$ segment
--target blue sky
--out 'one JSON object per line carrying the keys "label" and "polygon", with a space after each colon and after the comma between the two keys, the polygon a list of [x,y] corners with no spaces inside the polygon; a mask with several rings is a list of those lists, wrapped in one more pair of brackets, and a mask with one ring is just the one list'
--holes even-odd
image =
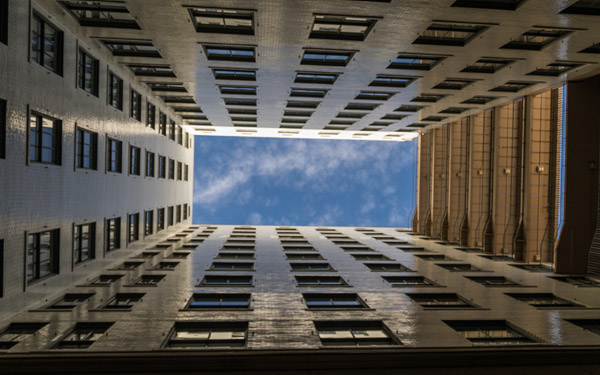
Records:
{"label": "blue sky", "polygon": [[313,140],[195,136],[194,202],[193,222],[216,224],[289,225],[368,226],[411,226],[410,220],[415,204],[415,152],[416,142],[395,142],[324,140]]}

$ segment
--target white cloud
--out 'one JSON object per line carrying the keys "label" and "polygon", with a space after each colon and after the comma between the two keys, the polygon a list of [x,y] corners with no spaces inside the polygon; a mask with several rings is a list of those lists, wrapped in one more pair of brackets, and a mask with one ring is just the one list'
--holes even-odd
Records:
{"label": "white cloud", "polygon": [[253,225],[261,225],[262,223],[262,215],[256,212],[254,212],[250,214],[247,220],[248,224]]}

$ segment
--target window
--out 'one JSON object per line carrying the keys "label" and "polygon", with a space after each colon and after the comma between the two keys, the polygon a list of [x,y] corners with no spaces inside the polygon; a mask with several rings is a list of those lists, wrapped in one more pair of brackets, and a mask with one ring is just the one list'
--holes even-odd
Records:
{"label": "window", "polygon": [[285,255],[288,260],[322,260],[324,259],[322,255],[318,254],[304,253],[289,253]]}
{"label": "window", "polygon": [[183,145],[183,132],[184,132],[182,127],[178,125],[177,128],[177,142],[179,145]]}
{"label": "window", "polygon": [[159,111],[159,130],[158,128],[159,133],[166,136],[167,134],[167,116],[161,111]]}
{"label": "window", "polygon": [[59,270],[59,229],[54,230],[27,234],[26,261],[26,274],[27,282],[30,283],[53,274],[58,274]]}
{"label": "window", "polygon": [[490,346],[513,345],[530,344],[536,342],[528,337],[522,330],[503,320],[475,320],[471,321],[463,320],[444,321],[443,322],[461,334],[475,345],[480,346]]}
{"label": "window", "polygon": [[257,93],[257,88],[253,86],[219,86],[219,87],[221,94],[240,95],[256,95]]}
{"label": "window", "polygon": [[[598,335],[600,335],[600,320],[598,319],[567,319],[565,320],[580,327],[586,330],[588,330]],[[0,335],[0,341],[2,340]]]}
{"label": "window", "polygon": [[42,163],[61,165],[62,127],[62,121],[40,114],[32,112],[30,116],[29,145],[29,160]]}
{"label": "window", "polygon": [[365,100],[379,100],[383,101],[387,100],[395,94],[396,93],[383,92],[379,92],[361,91],[355,98],[355,99],[360,100],[360,99]]}
{"label": "window", "polygon": [[355,16],[342,16],[320,15],[316,15],[314,21],[309,37],[311,38],[330,39],[335,39],[356,40],[363,41],[376,23],[376,19],[367,17]]}
{"label": "window", "polygon": [[57,349],[84,349],[89,347],[104,335],[104,334],[113,323],[77,323],[73,330],[65,336],[62,339],[54,348]]}
{"label": "window", "polygon": [[132,283],[132,286],[157,286],[157,285],[161,280],[165,278],[165,275],[142,275],[141,277],[136,280]]}
{"label": "window", "polygon": [[188,181],[189,179],[189,166],[186,164],[184,164],[184,181]]}
{"label": "window", "polygon": [[203,45],[208,60],[227,61],[256,62],[255,53],[255,47],[235,46],[229,46],[207,45]]}
{"label": "window", "polygon": [[476,307],[462,297],[454,293],[439,293],[435,294],[431,293],[407,293],[407,296],[411,298],[425,309],[457,309],[472,308]]}
{"label": "window", "polygon": [[77,168],[96,170],[97,166],[98,134],[78,127],[77,126],[76,135],[76,164]]}
{"label": "window", "polygon": [[420,54],[400,53],[391,63],[388,67],[388,69],[401,69],[420,70],[424,70],[428,71],[447,57],[449,56],[444,55]]}
{"label": "window", "polygon": [[248,309],[250,305],[250,294],[205,294],[195,293],[189,301],[186,307],[187,310],[219,309]]}
{"label": "window", "polygon": [[158,177],[159,178],[166,178],[166,157],[164,156],[160,156],[159,154],[158,162],[159,160]]}
{"label": "window", "polygon": [[102,307],[102,309],[111,310],[128,310],[133,308],[137,303],[141,301],[145,294],[143,293],[117,293],[109,302]]}
{"label": "window", "polygon": [[440,286],[429,279],[422,276],[383,276],[382,278],[393,286],[396,287],[405,287],[426,286]]}
{"label": "window", "polygon": [[290,266],[293,272],[294,271],[334,271],[334,269],[327,263],[291,263]]}
{"label": "window", "polygon": [[81,48],[79,50],[78,73],[78,87],[82,89],[88,93],[98,97],[99,75],[99,64],[98,60],[92,57],[88,54]]}
{"label": "window", "polygon": [[129,214],[128,217],[128,241],[129,243],[137,241],[139,238],[139,213],[135,213],[137,214]]}
{"label": "window", "polygon": [[252,276],[224,276],[206,275],[202,280],[199,286],[252,286]]}
{"label": "window", "polygon": [[457,107],[449,107],[445,109],[439,112],[439,113],[444,114],[460,114],[473,108]]}
{"label": "window", "polygon": [[79,22],[81,26],[138,29],[140,28],[136,22],[132,14],[130,14],[127,8],[124,4],[112,1],[86,0],[60,0],[59,3],[69,11]]}
{"label": "window", "polygon": [[447,95],[441,94],[437,94],[423,93],[410,100],[413,102],[422,102],[433,103],[438,101],[444,98]]}
{"label": "window", "polygon": [[162,77],[175,78],[176,76],[169,65],[151,65],[131,64],[126,65],[136,76],[151,77]]}
{"label": "window", "polygon": [[220,271],[248,271],[253,270],[253,262],[238,262],[234,263],[230,262],[213,262],[209,270]]}
{"label": "window", "polygon": [[200,323],[194,322],[176,322],[167,342],[164,346],[168,348],[189,349],[222,348],[245,347],[248,326],[248,322],[204,322]]}
{"label": "window", "polygon": [[165,208],[158,208],[157,211],[157,232],[163,230],[165,227]]}
{"label": "window", "polygon": [[325,286],[329,287],[336,286],[349,286],[341,277],[337,276],[295,276],[297,284],[301,287],[306,286]]}
{"label": "window", "polygon": [[528,87],[536,84],[541,82],[521,81],[509,81],[504,84],[496,87],[490,90],[491,91],[502,92],[517,92]]}
{"label": "window", "polygon": [[185,95],[187,96],[161,96],[161,98],[165,103],[170,104],[196,104],[195,100],[193,96],[189,96]]}
{"label": "window", "polygon": [[302,65],[344,66],[348,64],[354,55],[354,51],[342,51],[320,50],[305,50],[301,62]]}
{"label": "window", "polygon": [[144,236],[148,236],[153,234],[153,222],[154,214],[153,210],[149,210],[144,212]]}
{"label": "window", "polygon": [[481,269],[478,268],[466,263],[441,263],[439,264],[435,264],[438,266],[448,270],[452,272],[481,272]]}
{"label": "window", "polygon": [[417,112],[426,107],[418,105],[402,105],[396,109],[394,110],[397,112]]}
{"label": "window", "polygon": [[451,5],[454,7],[479,8],[490,9],[511,10],[515,10],[526,0],[457,0]]}
{"label": "window", "polygon": [[88,285],[93,286],[109,286],[114,283],[120,280],[124,275],[118,274],[107,274],[105,275],[101,275],[97,278],[91,281]]}
{"label": "window", "polygon": [[123,110],[123,80],[111,72],[109,72],[108,97],[108,103],[113,107],[120,110]]}
{"label": "window", "polygon": [[441,254],[417,254],[414,256],[427,261],[450,261],[455,259],[450,258],[445,255]]}
{"label": "window", "polygon": [[181,222],[181,205],[177,205],[176,208],[176,222],[179,223]]}
{"label": "window", "polygon": [[253,12],[245,10],[206,8],[188,8],[197,32],[239,34],[254,35],[254,25]]}
{"label": "window", "polygon": [[255,259],[255,258],[253,253],[242,253],[233,252],[229,253],[219,253],[215,259],[225,259],[244,260],[250,260]]}
{"label": "window", "polygon": [[127,40],[117,39],[113,40],[109,39],[101,39],[101,42],[112,52],[113,56],[136,57],[161,58],[161,55],[150,40],[139,40],[131,39]]}
{"label": "window", "polygon": [[174,180],[175,178],[175,162],[173,159],[169,159],[169,179]]}
{"label": "window", "polygon": [[516,39],[512,40],[499,48],[506,49],[536,50],[541,50],[552,42],[556,41],[570,33],[568,30],[539,28],[541,29],[531,29],[524,33]]}
{"label": "window", "polygon": [[91,293],[92,294],[77,294],[67,293],[58,301],[45,308],[48,309],[71,310],[84,303],[95,294]]}
{"label": "window", "polygon": [[6,104],[7,104],[6,100],[0,98],[0,159],[4,159],[6,156],[6,136],[7,114],[7,108]]}
{"label": "window", "polygon": [[473,83],[476,80],[468,79],[463,79],[449,78],[434,86],[433,89],[459,90],[460,90]]}
{"label": "window", "polygon": [[169,139],[175,141],[176,139],[176,125],[175,121],[171,120],[169,124]]}
{"label": "window", "polygon": [[121,218],[114,218],[106,220],[106,250],[109,251],[114,250],[120,248]]}
{"label": "window", "polygon": [[252,70],[228,69],[221,69],[216,68],[212,69],[215,79],[226,80],[233,80],[252,81],[256,81],[256,71]]}
{"label": "window", "polygon": [[366,265],[371,271],[378,272],[415,272],[403,265],[398,263],[365,263],[365,267]]}
{"label": "window", "polygon": [[63,61],[63,32],[52,25],[35,12],[32,17],[31,28],[31,59],[42,66],[59,75],[62,75]]}
{"label": "window", "polygon": [[472,73],[483,73],[492,74],[512,63],[516,61],[512,59],[494,58],[481,58],[474,63],[464,68],[461,72]]}
{"label": "window", "polygon": [[8,10],[9,12],[8,5],[8,0],[2,0],[4,1],[0,1],[0,43],[2,43],[6,45],[8,44]]}
{"label": "window", "polygon": [[167,208],[167,226],[171,226],[174,225],[174,207],[172,206]]}
{"label": "window", "polygon": [[173,92],[188,92],[183,83],[171,82],[145,82],[145,83],[152,91]]}
{"label": "window", "polygon": [[394,339],[385,325],[380,321],[315,321],[314,323],[321,341],[324,346],[367,346],[390,345],[398,345],[400,343]]}
{"label": "window", "polygon": [[301,72],[297,72],[294,82],[297,83],[304,83],[329,84],[333,84],[337,79],[339,75],[338,73],[321,73]]}
{"label": "window", "polygon": [[185,259],[191,253],[187,252],[173,252],[169,257],[168,255],[167,259]]}
{"label": "window", "polygon": [[155,270],[164,270],[171,271],[175,269],[179,263],[180,262],[160,262],[154,267],[152,268]]}
{"label": "window", "polygon": [[475,24],[463,23],[445,23],[437,22],[431,24],[412,44],[427,44],[436,45],[459,46],[465,46],[473,37],[487,29],[487,26]]}
{"label": "window", "polygon": [[399,87],[401,88],[406,87],[417,79],[418,77],[407,76],[385,75],[378,75],[368,86],[387,87]]}
{"label": "window", "polygon": [[371,111],[377,108],[380,104],[378,103],[350,103],[346,105],[345,110],[356,110]]}
{"label": "window", "polygon": [[502,276],[464,276],[470,280],[476,282],[486,287],[517,287],[522,285],[516,282],[509,280]]}
{"label": "window", "polygon": [[146,177],[154,177],[154,152],[146,151]]}
{"label": "window", "polygon": [[355,309],[368,308],[368,307],[357,294],[303,294],[303,297],[308,308],[321,308]]}
{"label": "window", "polygon": [[107,171],[109,172],[122,173],[122,142],[116,139],[108,138],[107,141]]}
{"label": "window", "polygon": [[584,63],[580,63],[563,61],[558,61],[547,65],[546,67],[538,68],[527,74],[528,75],[546,76],[557,77],[573,69],[578,68],[585,65]]}
{"label": "window", "polygon": [[481,105],[486,104],[491,101],[496,99],[499,97],[487,96],[474,96],[462,102],[464,104],[474,104]]}
{"label": "window", "polygon": [[48,324],[46,323],[11,323],[7,328],[0,333],[0,350],[6,350],[10,349],[17,344],[35,333],[42,328]]}
{"label": "window", "polygon": [[74,226],[74,238],[73,242],[74,246],[74,263],[80,263],[90,259],[95,259],[95,222],[90,224],[83,224]]}
{"label": "window", "polygon": [[577,287],[600,287],[600,280],[596,280],[585,276],[554,276],[550,278],[563,282],[568,283]]}
{"label": "window", "polygon": [[129,174],[132,175],[140,175],[140,164],[141,150],[139,147],[131,146],[129,148]]}
{"label": "window", "polygon": [[510,264],[510,266],[532,272],[536,272],[549,273],[553,272],[553,269],[547,266],[540,264]]}
{"label": "window", "polygon": [[182,172],[183,166],[184,165],[180,162],[177,162],[177,180],[180,181],[182,180],[182,176],[183,170]]}
{"label": "window", "polygon": [[188,214],[188,204],[184,204],[183,207],[183,219],[186,220],[187,220]]}
{"label": "window", "polygon": [[142,114],[142,96],[136,91],[132,89],[130,92],[130,117],[136,120],[141,122]]}
{"label": "window", "polygon": [[562,298],[558,297],[551,293],[505,293],[509,296],[537,308],[581,308],[586,306],[578,304]]}
{"label": "window", "polygon": [[327,94],[328,90],[322,89],[310,89],[292,88],[290,94],[291,97],[317,97],[321,98],[323,97]]}
{"label": "window", "polygon": [[224,102],[226,105],[247,106],[256,106],[258,100],[254,99],[250,99],[232,98],[223,98]]}
{"label": "window", "polygon": [[125,262],[121,264],[117,269],[124,270],[133,270],[143,264],[143,262]]}

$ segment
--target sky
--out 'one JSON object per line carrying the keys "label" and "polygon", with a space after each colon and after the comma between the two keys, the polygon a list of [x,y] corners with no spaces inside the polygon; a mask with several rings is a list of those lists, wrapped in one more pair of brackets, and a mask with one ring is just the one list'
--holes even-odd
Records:
{"label": "sky", "polygon": [[195,136],[194,199],[193,222],[199,224],[291,225],[340,226],[378,226],[409,227],[415,204],[416,141],[400,142],[305,139],[258,138]]}

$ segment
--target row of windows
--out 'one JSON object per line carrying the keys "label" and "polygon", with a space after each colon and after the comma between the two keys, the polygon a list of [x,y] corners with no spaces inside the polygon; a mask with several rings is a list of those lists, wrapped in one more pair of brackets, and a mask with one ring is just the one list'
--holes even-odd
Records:
{"label": "row of windows", "polygon": [[[247,346],[249,322],[228,322],[188,321],[186,322],[175,322],[167,338],[163,344],[163,348],[184,349],[231,348]],[[402,343],[382,321],[372,320],[325,320],[327,321],[312,321],[322,346],[334,346],[353,347],[402,345]],[[530,345],[543,342],[519,327],[505,320],[443,320],[444,323],[474,345],[481,346]],[[106,335],[113,322],[91,323],[80,322],[53,342],[49,349],[86,349]],[[27,339],[46,326],[49,323],[12,323],[0,333],[0,349],[7,350]],[[600,335],[600,321],[593,319],[577,319],[565,321]],[[140,300],[144,294],[123,294],[112,299],[117,309]]]}
{"label": "row of windows", "polygon": [[[32,21],[32,36],[31,40],[32,60],[53,72],[62,75],[63,69],[63,32],[36,13],[34,13]],[[156,106],[148,101],[145,106],[146,112],[146,126],[156,129],[158,119],[158,132],[166,136],[187,148],[191,148],[191,136],[172,120],[168,120],[166,115],[161,111],[157,114]],[[99,76],[100,62],[81,47],[78,51],[77,70],[77,86],[91,95],[98,97],[100,83]],[[107,88],[107,104],[117,109],[123,110],[124,96],[124,81],[112,71],[108,71]],[[134,89],[130,89],[130,117],[141,122],[144,108],[142,95]]]}
{"label": "row of windows", "polygon": [[[27,233],[26,256],[26,278],[28,284],[51,275],[59,273],[60,239],[60,230],[56,229],[35,233]],[[74,224],[73,229],[73,264],[78,264],[96,258],[96,223],[87,223],[85,224]],[[190,208],[188,204],[166,207],[167,213],[165,217],[165,208],[156,209],[157,217],[156,228],[154,224],[154,211],[144,211],[144,236],[153,235],[155,228],[157,232],[188,218]],[[112,251],[121,247],[121,218],[112,218],[106,220],[105,228],[106,234],[105,251]],[[127,215],[127,243],[136,242],[140,237],[140,213]]]}

